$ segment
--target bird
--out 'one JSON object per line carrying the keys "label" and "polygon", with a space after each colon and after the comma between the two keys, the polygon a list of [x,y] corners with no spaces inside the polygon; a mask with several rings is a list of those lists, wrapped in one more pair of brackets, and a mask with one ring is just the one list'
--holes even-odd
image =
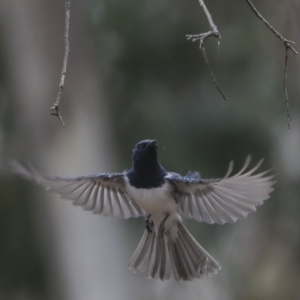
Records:
{"label": "bird", "polygon": [[254,174],[262,164],[263,159],[254,167],[247,171],[251,160],[251,156],[247,157],[243,167],[237,174],[231,176],[233,169],[233,161],[230,162],[227,173],[223,178],[209,179],[202,179],[198,172],[189,172],[184,177],[177,173],[166,171],[158,159],[158,144],[156,140],[147,139],[137,143],[133,149],[131,169],[119,173],[101,173],[94,175],[64,178],[55,176],[44,176],[32,167],[26,168],[15,160],[12,164],[13,172],[34,181],[63,198],[72,200],[74,205],[80,206],[85,210],[102,215],[108,215],[125,219],[145,217],[145,229],[141,240],[129,261],[129,268],[136,272],[144,272],[148,278],[154,278],[165,280],[172,278],[176,280],[188,281],[217,273],[221,268],[220,264],[200,245],[183,224],[182,217],[195,219],[197,221],[213,224],[233,223],[240,219],[246,218],[249,213],[256,211],[256,207],[263,204],[264,200],[268,199],[275,183],[274,176],[267,171]]}

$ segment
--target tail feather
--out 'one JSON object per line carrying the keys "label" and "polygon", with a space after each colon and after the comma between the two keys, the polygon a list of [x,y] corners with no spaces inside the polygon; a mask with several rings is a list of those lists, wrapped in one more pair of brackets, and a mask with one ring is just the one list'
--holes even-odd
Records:
{"label": "tail feather", "polygon": [[194,267],[196,263],[196,259],[193,257],[189,247],[185,244],[183,238],[182,240],[181,235],[178,239],[177,243],[178,245],[181,249],[181,257],[185,256],[185,260],[183,260],[184,263],[187,271],[185,280],[191,280],[194,278],[199,278],[199,276]]}
{"label": "tail feather", "polygon": [[167,270],[167,258],[166,247],[165,240],[163,237],[163,241],[160,244],[160,248],[159,250],[161,254],[160,268],[159,273],[159,278],[164,278]]}
{"label": "tail feather", "polygon": [[[138,268],[144,259],[147,255],[146,255],[150,248],[150,254],[149,258],[151,258],[151,248],[149,247],[151,242],[153,243],[153,239],[148,233],[146,229],[139,244],[131,259],[132,259],[133,265],[132,263],[132,268],[134,269]],[[144,271],[144,268],[141,268],[141,271]]]}
{"label": "tail feather", "polygon": [[154,267],[156,255],[155,256],[156,250],[156,246],[157,242],[154,236],[148,235],[148,231],[147,234],[147,238],[149,238],[149,252],[147,252],[148,257],[149,257],[148,261],[144,259],[146,257],[143,257],[143,259],[141,262],[141,267],[147,275],[147,277],[154,277],[153,271],[154,273]]}
{"label": "tail feather", "polygon": [[138,271],[145,272],[148,277],[153,278],[159,278],[163,281],[172,277],[176,280],[192,280],[195,278],[200,278],[204,275],[216,274],[220,267],[219,263],[203,249],[187,230],[181,222],[178,222],[178,234],[176,239],[173,239],[167,231],[161,236],[154,233],[149,233],[146,229],[139,244],[129,262],[129,268]]}
{"label": "tail feather", "polygon": [[215,274],[221,268],[217,261],[207,252],[203,249],[188,231],[183,225],[184,224],[180,223],[178,225],[178,230],[179,236],[180,236],[183,243],[187,246],[186,248],[190,250],[191,254],[190,258],[193,258],[193,262],[194,266],[197,266],[197,272],[200,276],[205,275]]}
{"label": "tail feather", "polygon": [[191,245],[185,240],[185,237],[179,229],[178,236],[179,234],[179,237],[178,241],[186,254],[186,265],[187,263],[190,269],[190,274],[192,274],[193,278],[198,278],[200,277],[196,270],[194,266],[196,266],[198,262],[198,252],[195,252]]}

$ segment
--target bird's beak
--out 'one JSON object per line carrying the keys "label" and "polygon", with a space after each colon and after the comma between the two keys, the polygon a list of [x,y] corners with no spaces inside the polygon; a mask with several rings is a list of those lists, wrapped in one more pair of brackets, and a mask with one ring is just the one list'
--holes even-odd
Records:
{"label": "bird's beak", "polygon": [[158,149],[157,141],[155,140],[150,141],[147,145],[147,147],[155,147],[153,148]]}

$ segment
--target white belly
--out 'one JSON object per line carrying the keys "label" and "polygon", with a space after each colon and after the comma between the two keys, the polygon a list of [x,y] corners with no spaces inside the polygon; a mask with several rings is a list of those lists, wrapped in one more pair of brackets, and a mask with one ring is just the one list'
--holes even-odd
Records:
{"label": "white belly", "polygon": [[163,214],[170,213],[175,210],[176,210],[177,206],[175,201],[171,195],[170,191],[170,187],[168,183],[166,183],[161,187],[157,188],[145,189],[138,189],[133,187],[127,182],[126,188],[127,192],[134,200],[138,205],[148,213],[152,215],[157,214]]}
{"label": "white belly", "polygon": [[138,189],[131,186],[127,180],[126,185],[126,189],[129,196],[144,210],[151,215],[151,219],[153,220],[155,229],[157,229],[166,216],[169,215],[169,216],[165,224],[165,228],[170,227],[174,220],[180,218],[177,212],[177,204],[175,200],[170,192],[170,186],[167,181],[163,186],[158,188],[144,189]]}

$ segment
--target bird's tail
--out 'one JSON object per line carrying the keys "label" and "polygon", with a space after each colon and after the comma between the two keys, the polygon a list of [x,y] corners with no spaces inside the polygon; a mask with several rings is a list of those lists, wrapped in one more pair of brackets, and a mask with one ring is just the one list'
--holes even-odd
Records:
{"label": "bird's tail", "polygon": [[193,278],[200,278],[204,275],[208,275],[215,274],[221,268],[217,261],[202,248],[192,236],[180,221],[178,221],[178,233],[175,239],[166,231],[162,235],[158,235],[155,233],[149,233],[146,229],[137,248],[129,261],[129,268],[136,271],[146,272],[147,277],[158,278],[165,280],[172,277],[176,280],[193,280]]}

